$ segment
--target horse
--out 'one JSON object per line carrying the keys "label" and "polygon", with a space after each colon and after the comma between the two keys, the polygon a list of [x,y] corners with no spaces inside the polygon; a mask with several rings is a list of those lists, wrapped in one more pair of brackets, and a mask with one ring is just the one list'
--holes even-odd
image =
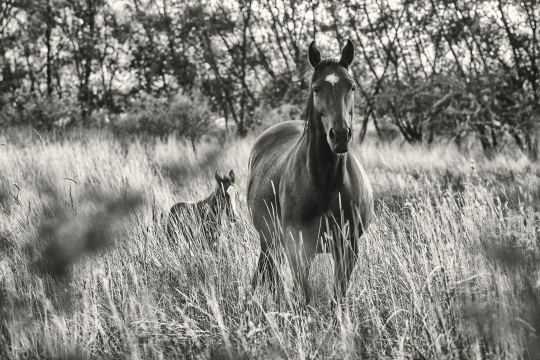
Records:
{"label": "horse", "polygon": [[193,227],[182,222],[185,220],[200,222],[203,235],[212,245],[217,238],[224,212],[230,221],[235,222],[237,217],[237,213],[235,175],[233,170],[230,170],[229,175],[220,176],[216,170],[214,176],[216,181],[216,185],[213,191],[207,198],[197,202],[181,202],[177,203],[171,207],[167,224],[167,236],[170,243],[173,243],[181,233],[186,239],[194,239]]}
{"label": "horse", "polygon": [[253,224],[259,235],[261,250],[256,271],[252,281],[252,291],[257,288],[259,280],[272,281],[273,291],[279,280],[273,253],[280,246],[286,256],[293,275],[295,288],[301,287],[307,304],[311,301],[311,292],[308,280],[310,266],[316,254],[330,251],[334,262],[334,304],[339,303],[346,295],[350,278],[359,254],[360,238],[368,227],[373,217],[373,196],[371,186],[364,169],[349,151],[352,135],[355,83],[349,72],[349,68],[354,58],[354,46],[349,39],[342,51],[340,60],[326,58],[321,60],[321,54],[314,41],[309,45],[308,60],[314,70],[303,120],[281,122],[265,130],[256,140],[250,154],[247,190],[247,200]]}

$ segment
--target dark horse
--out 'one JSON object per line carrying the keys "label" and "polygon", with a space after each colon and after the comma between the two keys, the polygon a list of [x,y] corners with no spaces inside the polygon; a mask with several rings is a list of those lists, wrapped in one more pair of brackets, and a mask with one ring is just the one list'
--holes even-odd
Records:
{"label": "dark horse", "polygon": [[352,135],[352,126],[355,84],[348,70],[354,58],[354,48],[350,39],[342,52],[340,60],[322,59],[319,50],[312,41],[309,50],[309,62],[314,69],[305,114],[305,121],[286,121],[270,127],[256,141],[250,155],[247,199],[252,215],[254,225],[260,236],[261,252],[256,273],[253,279],[253,289],[258,285],[259,273],[263,280],[277,281],[276,265],[271,250],[277,245],[282,246],[289,262],[296,286],[302,288],[308,304],[311,295],[308,279],[310,264],[317,253],[331,251],[334,261],[335,299],[339,303],[346,294],[350,277],[358,256],[361,236],[370,224],[373,214],[373,197],[371,187],[365,172],[361,166],[348,150]]}
{"label": "dark horse", "polygon": [[204,236],[213,244],[217,237],[219,226],[221,222],[223,212],[225,212],[228,218],[234,222],[236,219],[236,198],[235,175],[232,169],[228,176],[220,176],[216,170],[215,175],[216,185],[214,191],[205,199],[196,203],[180,202],[171,207],[167,227],[167,235],[170,242],[172,242],[181,234],[187,239],[194,239],[193,224],[185,224],[185,219],[189,222],[196,221],[200,222],[201,228]]}

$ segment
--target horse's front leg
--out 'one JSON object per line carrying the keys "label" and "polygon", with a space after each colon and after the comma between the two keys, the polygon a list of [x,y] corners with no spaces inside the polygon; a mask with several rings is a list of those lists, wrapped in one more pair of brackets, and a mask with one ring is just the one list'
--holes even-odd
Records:
{"label": "horse's front leg", "polygon": [[355,241],[351,243],[350,239],[341,237],[333,246],[332,254],[334,261],[334,300],[337,305],[342,305],[343,300],[346,296],[348,289],[351,276],[358,258],[358,250]]}
{"label": "horse's front leg", "polygon": [[[267,245],[263,239],[261,242],[261,250],[256,271],[252,279],[252,291],[254,292],[258,286],[259,281],[268,282],[274,298],[276,298],[282,283],[272,251],[272,247]],[[261,240],[263,236],[261,235]]]}
{"label": "horse's front leg", "polygon": [[311,289],[308,281],[311,264],[315,255],[315,248],[309,241],[311,240],[309,231],[302,232],[292,228],[290,228],[285,235],[285,252],[290,266],[294,281],[295,287],[302,290],[306,300],[306,304],[309,304],[311,297]]}

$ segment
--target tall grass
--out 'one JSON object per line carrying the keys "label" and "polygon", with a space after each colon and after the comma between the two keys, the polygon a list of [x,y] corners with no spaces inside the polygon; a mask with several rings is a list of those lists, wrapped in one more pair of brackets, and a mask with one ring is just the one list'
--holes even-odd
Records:
{"label": "tall grass", "polygon": [[[250,222],[244,195],[248,157],[254,138],[235,141],[222,148],[212,143],[202,144],[195,155],[190,145],[174,139],[152,142],[118,140],[104,132],[79,133],[57,137],[29,132],[0,135],[0,197],[0,356],[7,358],[132,358],[136,359],[187,358],[349,359],[364,358],[478,358],[501,359],[538,358],[539,305],[537,284],[539,259],[538,238],[538,167],[519,154],[503,153],[489,161],[478,156],[461,154],[455,147],[441,145],[430,148],[370,143],[353,149],[371,179],[377,201],[376,218],[364,238],[344,313],[333,314],[329,302],[333,281],[330,255],[319,255],[311,269],[312,303],[305,308],[292,288],[289,270],[282,264],[287,290],[276,300],[264,285],[251,294],[250,285],[259,251],[258,239]],[[206,240],[196,236],[192,244],[167,242],[164,223],[169,209],[176,201],[202,199],[213,189],[213,170],[226,171],[235,169],[240,195],[240,220],[234,224],[224,224],[216,249],[210,249]]]}

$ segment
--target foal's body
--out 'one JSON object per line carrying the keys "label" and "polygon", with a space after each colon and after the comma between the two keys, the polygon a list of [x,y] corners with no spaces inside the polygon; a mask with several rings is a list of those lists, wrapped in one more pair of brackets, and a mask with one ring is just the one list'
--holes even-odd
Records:
{"label": "foal's body", "polygon": [[175,240],[180,233],[187,240],[193,240],[194,236],[193,228],[192,224],[184,224],[182,220],[187,220],[196,224],[200,224],[203,235],[212,244],[217,239],[219,227],[222,221],[224,212],[230,220],[235,221],[236,215],[236,200],[235,177],[233,170],[231,170],[228,176],[221,177],[216,172],[215,176],[216,180],[216,186],[210,195],[205,199],[198,202],[180,202],[174,205],[170,210],[167,228],[167,236],[170,242]]}
{"label": "foal's body", "polygon": [[174,205],[170,210],[169,219],[167,227],[167,233],[169,240],[173,240],[177,235],[181,233],[185,239],[189,239],[192,240],[194,236],[192,226],[186,226],[182,223],[181,219],[192,219],[201,224],[201,228],[205,238],[214,240],[216,236],[219,223],[220,222],[217,215],[217,202],[213,193],[207,198],[198,202],[180,202]]}
{"label": "foal's body", "polygon": [[[313,105],[313,93],[309,97],[305,121],[289,121],[272,126],[257,139],[250,156],[247,196],[255,227],[260,235],[261,252],[257,271],[265,278],[272,280],[276,277],[275,266],[271,251],[277,244],[283,246],[297,285],[301,287],[308,303],[311,297],[308,282],[309,267],[315,255],[324,251],[331,251],[335,266],[335,292],[337,301],[346,294],[350,277],[358,255],[360,237],[370,223],[373,212],[372,190],[365,172],[348,149],[351,131],[347,120],[349,115],[352,123],[351,100],[340,98],[347,95],[346,89],[339,90],[337,85],[340,78],[349,82],[341,84],[345,88],[352,81],[345,68],[336,61],[328,61],[317,69],[313,81],[326,78],[333,84],[324,84],[325,90],[338,109],[331,115],[329,104],[322,110]],[[326,125],[318,112],[327,111]],[[320,63],[320,53],[318,61],[314,61],[314,67]],[[257,273],[253,285],[257,285]]]}

